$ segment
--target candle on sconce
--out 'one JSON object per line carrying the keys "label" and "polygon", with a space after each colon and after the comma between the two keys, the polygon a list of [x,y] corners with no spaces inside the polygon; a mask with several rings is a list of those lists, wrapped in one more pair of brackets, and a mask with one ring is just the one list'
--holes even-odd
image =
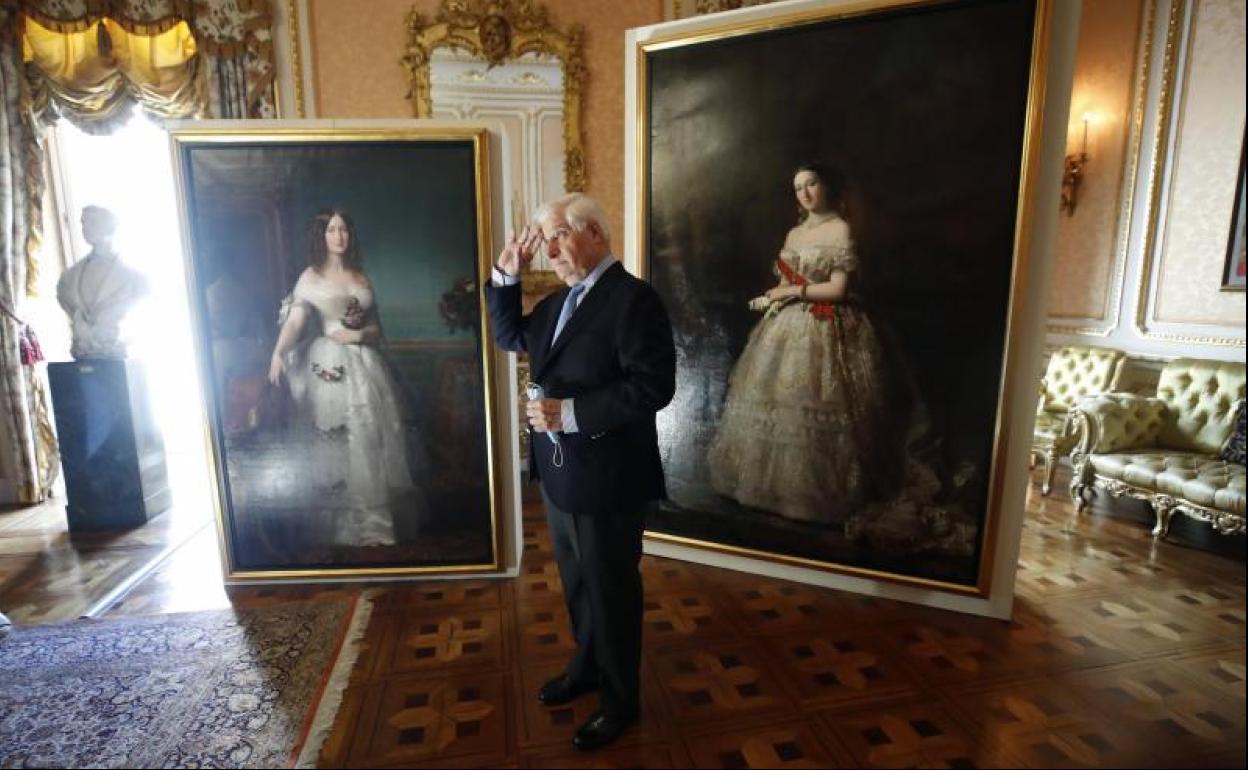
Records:
{"label": "candle on sconce", "polygon": [[1081,155],[1086,157],[1087,153],[1089,125],[1098,122],[1098,114],[1092,111],[1083,112],[1082,118],[1083,124],[1083,134],[1081,151]]}
{"label": "candle on sconce", "polygon": [[1061,209],[1072,215],[1077,205],[1078,195],[1088,158],[1088,142],[1089,124],[1097,122],[1097,117],[1096,113],[1089,111],[1081,114],[1083,129],[1079,154],[1067,154],[1065,161],[1065,169],[1062,182]]}

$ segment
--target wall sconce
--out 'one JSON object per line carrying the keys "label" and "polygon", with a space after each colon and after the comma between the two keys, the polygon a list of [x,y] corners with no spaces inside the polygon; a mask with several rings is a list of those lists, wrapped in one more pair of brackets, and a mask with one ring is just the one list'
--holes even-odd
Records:
{"label": "wall sconce", "polygon": [[1083,131],[1081,149],[1078,154],[1068,154],[1065,159],[1065,168],[1062,181],[1060,208],[1072,217],[1078,201],[1078,193],[1082,180],[1085,165],[1088,160],[1087,147],[1088,129],[1089,123],[1093,118],[1093,113],[1085,113],[1082,117]]}

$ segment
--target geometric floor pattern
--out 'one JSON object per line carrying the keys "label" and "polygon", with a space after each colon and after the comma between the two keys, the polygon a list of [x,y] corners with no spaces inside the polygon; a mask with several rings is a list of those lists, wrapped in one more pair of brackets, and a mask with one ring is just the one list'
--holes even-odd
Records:
{"label": "geometric floor pattern", "polygon": [[583,767],[689,767],[1244,767],[1245,681],[1244,571],[1242,563],[1167,543],[1155,544],[1134,525],[1090,516],[1075,518],[1062,495],[1047,498],[1033,495],[1023,545],[1014,622],[992,621],[651,557],[642,558],[645,586],[642,720],[607,751],[588,757],[570,750],[569,736],[596,706],[592,695],[561,708],[542,708],[533,697],[539,685],[561,670],[572,644],[540,507],[527,510],[525,563],[520,578],[489,595],[429,606],[415,596],[454,585],[392,589],[369,630],[377,654],[361,662],[321,766]]}
{"label": "geometric floor pattern", "polygon": [[[540,684],[561,670],[572,644],[540,505],[526,509],[524,563],[515,581],[456,581],[385,588],[378,598],[364,645],[319,765],[354,767],[1245,767],[1245,578],[1243,562],[1165,542],[1157,543],[1137,524],[1086,514],[1076,517],[1060,483],[1048,499],[1030,490],[1012,622],[993,621],[653,557],[641,561],[645,588],[642,717],[615,745],[589,756],[572,751],[569,737],[596,706],[593,695],[560,708],[542,708],[533,697]],[[247,588],[187,599],[190,584],[203,585],[213,557],[209,542],[180,552],[113,611],[117,614],[280,602],[322,591],[314,587]]]}

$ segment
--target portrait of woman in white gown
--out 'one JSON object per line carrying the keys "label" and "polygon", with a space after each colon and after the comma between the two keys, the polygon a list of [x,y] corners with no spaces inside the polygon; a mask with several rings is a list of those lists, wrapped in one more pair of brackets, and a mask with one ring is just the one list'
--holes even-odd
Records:
{"label": "portrait of woman in white gown", "polygon": [[750,302],[751,308],[762,313],[732,371],[720,424],[707,454],[711,484],[715,491],[741,504],[803,522],[836,526],[852,535],[865,534],[878,541],[902,544],[931,542],[933,517],[947,518],[948,513],[930,506],[942,488],[936,473],[919,455],[929,429],[926,413],[892,341],[854,291],[861,265],[844,211],[845,178],[839,170],[820,164],[805,164],[796,169],[793,184],[800,220],[789,232],[772,268],[777,284]]}
{"label": "portrait of woman in white gown", "polygon": [[[499,566],[503,499],[494,403],[493,355],[482,343],[486,317],[476,278],[488,260],[488,218],[482,208],[488,175],[484,129],[428,130],[413,127],[376,134],[375,129],[336,129],[323,140],[295,132],[221,129],[185,139],[177,152],[186,204],[194,309],[212,447],[217,510],[229,575],[245,582],[271,574],[320,580],[425,576]],[[448,294],[456,301],[450,317],[445,306]]]}
{"label": "portrait of woman in white gown", "polygon": [[377,347],[382,335],[373,287],[364,269],[359,237],[348,213],[338,209],[326,209],[313,216],[307,227],[308,263],[279,312],[280,329],[267,373],[271,386],[288,388],[294,404],[295,431],[307,456],[298,468],[307,514],[320,516],[325,545],[363,546],[395,544],[395,504],[408,498],[412,486],[404,430],[404,411],[400,390]]}

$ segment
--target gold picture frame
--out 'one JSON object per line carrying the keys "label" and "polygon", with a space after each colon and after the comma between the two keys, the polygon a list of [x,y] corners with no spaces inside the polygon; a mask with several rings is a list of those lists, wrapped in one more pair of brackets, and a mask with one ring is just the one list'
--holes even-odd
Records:
{"label": "gold picture frame", "polygon": [[[479,279],[492,261],[489,131],[476,127],[363,128],[186,127],[170,132],[189,297],[205,402],[205,423],[220,549],[227,583],[415,578],[505,571],[505,488],[494,354]],[[338,259],[355,266],[338,285],[315,266],[327,260],[328,229],[346,230],[348,249]],[[288,324],[301,333],[287,346],[277,343]]]}
{"label": "gold picture frame", "polygon": [[[1005,485],[1013,396],[1020,389],[1024,283],[1030,275],[1053,9],[1047,0],[994,3],[924,0],[913,2],[813,3],[649,30],[629,39],[636,119],[629,257],[633,270],[653,283],[672,314],[678,349],[678,394],[658,420],[670,500],[648,519],[647,543],[683,549],[980,598],[990,596]],[[918,401],[932,414],[937,450],[931,462],[942,494],[915,505],[946,530],[964,526],[966,537],[945,544],[935,524],[902,528],[895,542],[869,531],[865,505],[822,525],[798,520],[797,515],[741,502],[715,485],[708,455],[738,378],[737,366],[763,323],[745,302],[777,283],[767,269],[794,222],[793,179],[799,163],[831,159],[846,172],[846,220],[865,273],[875,281],[859,286],[862,312],[896,342],[890,355],[905,362]],[[990,228],[992,247],[980,244],[959,256],[948,247],[984,236]],[[936,343],[916,355],[914,339]],[[939,110],[926,93],[947,99]],[[913,230],[925,222],[927,242]],[[986,298],[991,307],[966,310]]]}

